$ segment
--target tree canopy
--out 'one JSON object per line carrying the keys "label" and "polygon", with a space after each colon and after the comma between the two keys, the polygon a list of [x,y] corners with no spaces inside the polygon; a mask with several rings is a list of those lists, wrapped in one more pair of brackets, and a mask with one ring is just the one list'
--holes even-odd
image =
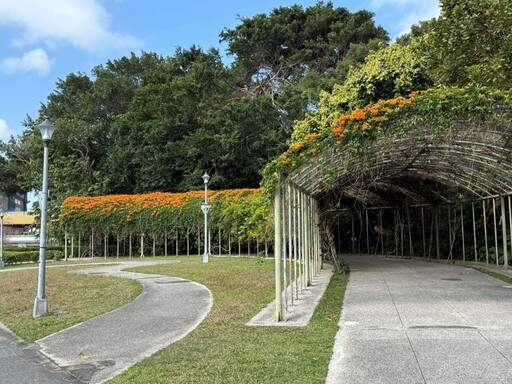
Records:
{"label": "tree canopy", "polygon": [[441,0],[442,12],[440,16],[434,23],[424,46],[426,56],[429,60],[432,76],[438,84],[463,86],[468,85],[510,88],[512,84],[512,5],[509,0]]}
{"label": "tree canopy", "polygon": [[466,1],[442,0],[442,13],[439,18],[413,26],[411,32],[390,45],[387,31],[375,24],[372,13],[366,11],[352,12],[324,1],[305,9],[298,5],[277,8],[267,13],[241,19],[235,28],[222,30],[220,37],[234,61],[226,67],[218,50],[195,47],[177,49],[174,55],[166,57],[150,52],[143,52],[107,62],[92,69],[91,74],[73,73],[59,80],[37,118],[26,117],[24,133],[1,145],[0,172],[3,190],[11,192],[38,189],[41,181],[42,146],[36,125],[46,114],[58,127],[50,147],[50,191],[60,200],[71,195],[98,195],[157,192],[179,192],[200,188],[202,175],[205,170],[212,174],[211,187],[219,189],[258,187],[264,165],[280,155],[289,143],[329,128],[339,114],[348,114],[366,105],[433,86],[488,85],[508,89],[512,83],[511,38],[512,10],[507,0]]}

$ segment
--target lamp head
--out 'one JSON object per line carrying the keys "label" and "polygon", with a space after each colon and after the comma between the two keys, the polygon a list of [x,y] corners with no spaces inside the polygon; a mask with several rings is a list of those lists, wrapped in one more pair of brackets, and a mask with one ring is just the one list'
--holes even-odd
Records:
{"label": "lamp head", "polygon": [[45,116],[45,120],[42,123],[37,126],[41,133],[43,142],[49,142],[51,139],[54,132],[56,128],[54,124],[49,120]]}
{"label": "lamp head", "polygon": [[210,178],[210,176],[205,172],[203,176],[202,177],[205,184],[207,184]]}

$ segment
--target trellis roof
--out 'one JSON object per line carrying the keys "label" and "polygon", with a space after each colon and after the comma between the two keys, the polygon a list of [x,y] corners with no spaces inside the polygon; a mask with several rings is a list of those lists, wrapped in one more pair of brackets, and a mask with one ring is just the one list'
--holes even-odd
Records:
{"label": "trellis roof", "polygon": [[[300,166],[288,173],[287,180],[316,198],[334,198],[345,204],[357,202],[364,205],[395,206],[405,202],[409,204],[432,204],[481,198],[512,193],[512,122],[509,105],[501,100],[491,100],[486,109],[478,110],[468,102],[468,106],[461,105],[466,99],[454,100],[458,106],[451,120],[435,119],[441,112],[436,104],[421,108],[423,119],[418,119],[414,111],[409,110],[398,118],[390,121],[390,125],[372,139],[357,137],[360,142],[357,150],[350,149],[350,142],[324,146]],[[447,120],[449,124],[440,129],[438,124],[446,124]],[[486,95],[479,93],[478,98],[485,99]]]}

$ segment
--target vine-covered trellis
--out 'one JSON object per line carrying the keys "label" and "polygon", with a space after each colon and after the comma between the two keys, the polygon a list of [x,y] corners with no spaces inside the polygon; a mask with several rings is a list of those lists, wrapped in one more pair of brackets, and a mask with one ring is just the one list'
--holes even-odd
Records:
{"label": "vine-covered trellis", "polygon": [[[201,210],[203,191],[193,191],[185,193],[155,193],[135,195],[114,195],[91,197],[68,197],[62,205],[59,223],[64,233],[66,257],[97,256],[127,256],[164,255],[200,253],[203,231],[203,218]],[[210,226],[210,251],[221,254],[242,253],[246,254],[268,252],[268,240],[273,237],[272,224],[269,217],[269,206],[261,189],[239,189],[237,190],[209,191],[209,201],[212,206],[209,216]]]}
{"label": "vine-covered trellis", "polygon": [[[512,191],[512,91],[472,87],[466,88],[434,89],[413,93],[406,98],[399,97],[342,114],[328,126],[322,126],[323,119],[310,119],[309,131],[296,132],[288,150],[264,169],[264,185],[279,200],[291,188],[299,191],[313,201],[318,217],[310,219],[321,240],[324,258],[331,259],[341,269],[342,261],[338,259],[338,252],[359,252],[411,257],[418,256],[434,259],[492,262],[508,268],[510,260],[512,225],[512,209],[510,199]],[[283,223],[301,221],[294,216],[299,213],[293,209],[291,218],[279,210],[275,211],[276,228]],[[287,290],[286,275],[281,272],[282,265],[275,265],[280,274],[276,279],[276,296]],[[276,232],[276,243],[291,244],[293,255],[294,239],[284,232]],[[287,304],[277,300],[276,318],[283,319]],[[306,257],[315,258],[315,247],[308,246]]]}

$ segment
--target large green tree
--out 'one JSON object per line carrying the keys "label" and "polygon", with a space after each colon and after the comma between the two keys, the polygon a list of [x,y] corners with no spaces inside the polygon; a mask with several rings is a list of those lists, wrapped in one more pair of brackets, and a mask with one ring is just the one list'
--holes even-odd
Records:
{"label": "large green tree", "polygon": [[[221,40],[228,43],[228,53],[235,57],[234,66],[242,78],[243,89],[247,94],[254,95],[266,94],[270,97],[277,109],[283,112],[285,122],[291,124],[293,120],[302,118],[307,110],[316,107],[320,90],[330,91],[335,82],[343,82],[347,67],[340,64],[348,55],[351,61],[363,59],[368,50],[361,47],[370,43],[375,49],[377,40],[387,43],[389,37],[384,29],[375,25],[372,13],[365,11],[351,13],[345,8],[335,8],[331,2],[326,3],[320,2],[315,5],[304,9],[301,5],[277,8],[268,14],[259,14],[251,18],[242,18],[240,23],[235,29],[225,29],[221,34]],[[349,55],[350,49],[354,49],[353,54]]]}
{"label": "large green tree", "polygon": [[508,88],[512,87],[512,2],[508,0],[441,0],[442,11],[440,16],[434,24],[432,31],[428,33],[425,48],[432,75],[438,84],[462,86],[466,85],[489,86]]}

